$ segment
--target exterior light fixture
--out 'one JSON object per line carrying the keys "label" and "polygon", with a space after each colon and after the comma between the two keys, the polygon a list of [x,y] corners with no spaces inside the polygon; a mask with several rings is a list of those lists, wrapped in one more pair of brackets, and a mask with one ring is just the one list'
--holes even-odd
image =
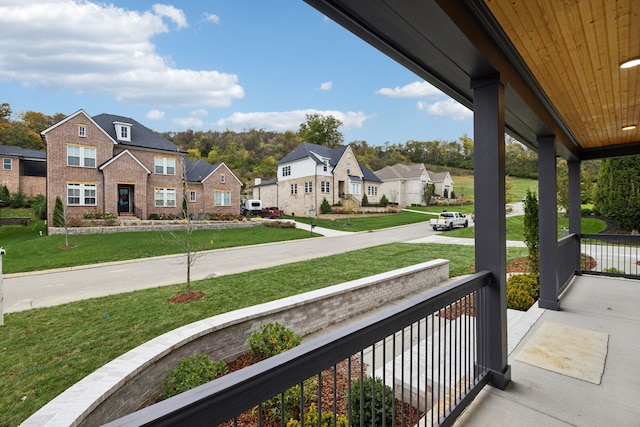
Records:
{"label": "exterior light fixture", "polygon": [[623,69],[630,68],[640,65],[640,57],[636,58],[634,58],[621,63],[619,67]]}
{"label": "exterior light fixture", "polygon": [[624,131],[633,130],[637,128],[637,125],[635,124],[629,124],[631,125],[626,125],[622,127],[623,132]]}

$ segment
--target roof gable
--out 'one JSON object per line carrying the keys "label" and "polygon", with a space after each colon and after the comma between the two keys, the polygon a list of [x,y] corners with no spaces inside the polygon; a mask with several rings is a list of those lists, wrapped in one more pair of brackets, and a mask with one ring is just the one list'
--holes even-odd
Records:
{"label": "roof gable", "polygon": [[[157,150],[184,153],[184,151],[174,144],[150,129],[133,119],[121,116],[103,113],[93,117],[92,120],[117,144],[140,148],[145,148]],[[127,141],[119,139],[116,134],[116,123],[131,125],[129,139]]]}
{"label": "roof gable", "polygon": [[371,171],[363,164],[359,164],[361,171],[363,175],[363,179],[364,181],[375,182],[382,182],[382,181],[376,174]]}
{"label": "roof gable", "polygon": [[278,165],[306,158],[310,158],[320,164],[324,162],[324,159],[329,159],[329,164],[335,166],[340,160],[348,147],[344,146],[333,148],[307,142],[303,142],[279,161]]}
{"label": "roof gable", "polygon": [[151,171],[131,153],[126,149],[121,152],[98,167],[99,170],[103,170],[112,164],[116,163],[119,159],[126,155],[130,157],[145,170],[147,174],[151,175]]}
{"label": "roof gable", "polygon": [[242,182],[233,173],[224,162],[218,163],[213,165],[204,160],[200,159],[195,162],[187,158],[186,160],[185,158],[187,182],[198,183],[202,183],[208,179],[212,175],[221,168],[226,169],[231,176],[242,186]]}
{"label": "roof gable", "polygon": [[407,165],[398,163],[392,166],[388,166],[375,172],[375,174],[384,181],[403,179],[413,180],[421,178],[423,174],[429,174],[422,163],[416,163]]}

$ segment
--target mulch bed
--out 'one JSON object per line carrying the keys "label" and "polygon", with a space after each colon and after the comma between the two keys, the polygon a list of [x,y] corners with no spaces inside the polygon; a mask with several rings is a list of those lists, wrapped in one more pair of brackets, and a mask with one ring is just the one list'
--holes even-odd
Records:
{"label": "mulch bed", "polygon": [[[334,368],[326,369],[322,374],[321,394],[322,406],[322,412],[334,412],[334,396],[335,398],[336,414],[346,414],[348,405],[347,396],[349,385],[360,377],[361,364],[358,356],[351,358],[351,368],[349,377],[349,364],[347,360],[336,365],[335,381],[334,385]],[[396,400],[396,425],[402,425],[407,426],[416,424],[423,413],[419,412],[408,404]],[[233,419],[219,427],[231,427],[235,425],[242,427],[252,427],[258,425],[258,418],[257,409],[255,408],[240,415],[234,424]],[[227,365],[230,373],[252,364],[251,355],[247,353],[242,355]],[[263,417],[262,422],[265,427],[275,427],[280,426],[280,420],[270,420]],[[317,392],[314,392],[314,403],[317,403]]]}
{"label": "mulch bed", "polygon": [[198,300],[205,297],[206,293],[198,291],[192,292],[186,292],[177,294],[171,297],[168,301],[172,303],[187,303]]}

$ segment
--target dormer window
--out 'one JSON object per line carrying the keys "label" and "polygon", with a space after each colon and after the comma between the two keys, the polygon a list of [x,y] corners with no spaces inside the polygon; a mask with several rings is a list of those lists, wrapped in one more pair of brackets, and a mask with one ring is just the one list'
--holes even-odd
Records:
{"label": "dormer window", "polygon": [[114,122],[116,133],[117,140],[122,141],[131,141],[131,124],[119,122]]}

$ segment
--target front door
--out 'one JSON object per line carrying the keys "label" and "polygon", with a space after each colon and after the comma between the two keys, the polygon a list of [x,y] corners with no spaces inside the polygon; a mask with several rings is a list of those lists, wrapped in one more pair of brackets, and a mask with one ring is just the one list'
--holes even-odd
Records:
{"label": "front door", "polygon": [[130,187],[118,187],[118,213],[130,213]]}

